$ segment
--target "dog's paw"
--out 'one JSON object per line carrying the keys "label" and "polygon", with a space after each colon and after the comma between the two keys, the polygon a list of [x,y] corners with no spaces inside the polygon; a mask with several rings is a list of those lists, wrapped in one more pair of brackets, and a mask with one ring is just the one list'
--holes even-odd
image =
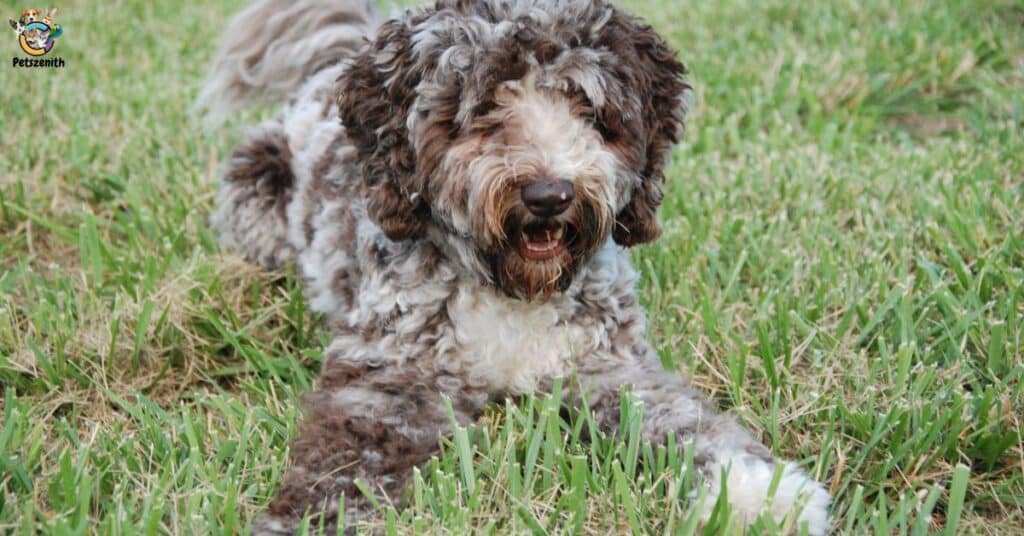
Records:
{"label": "dog's paw", "polygon": [[347,534],[355,534],[360,523],[368,521],[374,517],[375,510],[363,501],[353,501],[353,505],[344,512],[344,527],[339,531],[337,505],[330,503],[318,514],[310,512],[308,516],[276,515],[266,511],[258,515],[254,520],[252,527],[252,536],[293,536],[297,534],[324,535]]}
{"label": "dog's paw", "polygon": [[754,455],[741,455],[711,464],[708,468],[708,495],[702,507],[702,520],[707,521],[710,517],[722,489],[724,471],[727,499],[736,518],[745,524],[749,524],[763,513],[769,513],[774,520],[781,522],[788,516],[795,516],[797,529],[806,523],[808,534],[813,536],[824,535],[830,530],[828,508],[831,497],[822,485],[809,477],[792,462],[783,462],[782,473],[777,487],[770,498],[769,493],[777,465]]}
{"label": "dog's paw", "polygon": [[301,524],[299,519],[279,517],[265,513],[258,516],[255,520],[252,527],[252,536],[294,536]]}

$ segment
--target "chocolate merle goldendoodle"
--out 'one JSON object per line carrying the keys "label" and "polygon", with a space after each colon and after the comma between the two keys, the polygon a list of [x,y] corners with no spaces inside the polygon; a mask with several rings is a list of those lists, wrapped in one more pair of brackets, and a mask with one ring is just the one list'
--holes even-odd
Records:
{"label": "chocolate merle goldendoodle", "polygon": [[[292,260],[301,272],[312,309],[324,315],[334,335],[291,453],[291,466],[277,495],[255,526],[256,533],[293,533],[305,515],[355,521],[369,513],[369,502],[353,483],[360,478],[375,492],[398,500],[414,466],[436,454],[440,435],[450,428],[443,397],[450,399],[459,423],[472,423],[488,403],[510,395],[546,389],[554,378],[571,376],[576,400],[586,394],[597,422],[608,432],[616,431],[623,387],[645,405],[644,437],[656,443],[673,433],[680,445],[691,442],[712,498],[702,509],[709,512],[724,478],[729,502],[744,521],[766,512],[778,520],[792,514],[815,535],[828,531],[828,493],[793,464],[783,462],[780,482],[772,498],[767,496],[777,462],[767,448],[729,416],[723,415],[675,373],[665,371],[645,336],[645,316],[635,296],[636,275],[626,248],[656,239],[666,160],[681,132],[692,94],[677,56],[649,26],[603,0],[446,0],[380,24],[367,0],[263,0],[239,15],[225,33],[226,41],[199,101],[212,114],[224,114],[253,96],[288,99],[279,117],[256,127],[234,154],[223,179],[213,222],[226,243],[269,269]],[[336,512],[341,494],[346,496],[345,513]]]}

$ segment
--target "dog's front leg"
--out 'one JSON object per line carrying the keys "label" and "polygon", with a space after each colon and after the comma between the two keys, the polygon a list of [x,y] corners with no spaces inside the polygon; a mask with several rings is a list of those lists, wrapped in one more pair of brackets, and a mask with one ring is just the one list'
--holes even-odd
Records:
{"label": "dog's front leg", "polygon": [[356,485],[359,479],[381,502],[399,504],[413,467],[426,461],[438,451],[440,435],[451,428],[444,395],[451,399],[457,421],[461,424],[472,422],[488,399],[486,393],[469,387],[456,377],[437,372],[430,364],[412,362],[379,366],[351,362],[328,355],[316,390],[307,396],[305,417],[291,446],[291,466],[267,512],[255,521],[254,534],[294,534],[306,515],[312,515],[311,527],[325,525],[333,535],[339,518],[339,499],[344,495],[344,519],[348,526],[372,513],[372,503]]}
{"label": "dog's front leg", "polygon": [[[642,343],[629,348],[635,352],[643,348],[641,355],[631,355],[627,358],[607,354],[590,356],[579,367],[580,382],[599,426],[607,433],[616,434],[619,427],[621,391],[626,388],[630,396],[643,403],[643,438],[655,444],[664,444],[668,435],[674,435],[681,449],[690,443],[694,450],[694,461],[703,476],[709,492],[701,513],[708,519],[722,488],[723,475],[732,512],[743,522],[750,522],[763,512],[769,512],[775,520],[781,520],[792,511],[799,509],[798,522],[807,524],[809,535],[825,534],[829,530],[828,511],[830,497],[823,487],[791,462],[777,462],[766,447],[732,417],[715,411],[704,396],[685,382],[678,374],[664,370],[653,350]],[[777,467],[783,472],[773,497],[767,497]]]}

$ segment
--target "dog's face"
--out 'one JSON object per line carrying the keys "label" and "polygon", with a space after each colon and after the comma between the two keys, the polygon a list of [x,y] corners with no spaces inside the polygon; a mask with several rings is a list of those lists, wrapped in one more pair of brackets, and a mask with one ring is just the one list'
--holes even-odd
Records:
{"label": "dog's face", "polygon": [[17,35],[21,35],[24,31],[25,25],[19,21],[15,21],[14,19],[9,19],[9,24],[12,29]]}
{"label": "dog's face", "polygon": [[21,20],[27,25],[28,23],[37,21],[39,19],[40,11],[37,9],[27,9],[22,12]]}
{"label": "dog's face", "polygon": [[626,246],[653,240],[660,233],[656,218],[667,153],[681,130],[689,88],[680,78],[684,69],[661,39],[648,27],[601,0],[441,0],[435,8],[403,20],[385,23],[373,44],[357,60],[341,81],[339,100],[343,122],[361,154],[370,215],[392,240],[433,239],[508,294],[525,299],[543,298],[569,287],[580,266],[611,238]]}
{"label": "dog's face", "polygon": [[[636,181],[636,176],[624,167],[590,118],[594,113],[585,96],[558,88],[566,81],[540,78],[545,71],[535,66],[525,77],[496,83],[487,97],[474,104],[472,98],[459,104],[476,108],[457,121],[455,134],[436,141],[436,113],[412,114],[413,145],[418,154],[439,150],[437,168],[427,180],[432,215],[449,229],[451,234],[465,238],[492,280],[511,294],[526,297],[543,296],[568,286],[580,264],[608,239],[615,215]],[[421,96],[417,107],[432,108],[432,98]]]}

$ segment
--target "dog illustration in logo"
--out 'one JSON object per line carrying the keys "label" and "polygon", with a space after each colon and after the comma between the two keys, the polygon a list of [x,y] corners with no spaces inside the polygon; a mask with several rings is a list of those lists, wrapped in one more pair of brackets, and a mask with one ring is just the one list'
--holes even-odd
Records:
{"label": "dog illustration in logo", "polygon": [[27,9],[22,12],[21,21],[24,25],[37,21],[39,19],[40,11],[41,10],[33,8],[34,9]]}

